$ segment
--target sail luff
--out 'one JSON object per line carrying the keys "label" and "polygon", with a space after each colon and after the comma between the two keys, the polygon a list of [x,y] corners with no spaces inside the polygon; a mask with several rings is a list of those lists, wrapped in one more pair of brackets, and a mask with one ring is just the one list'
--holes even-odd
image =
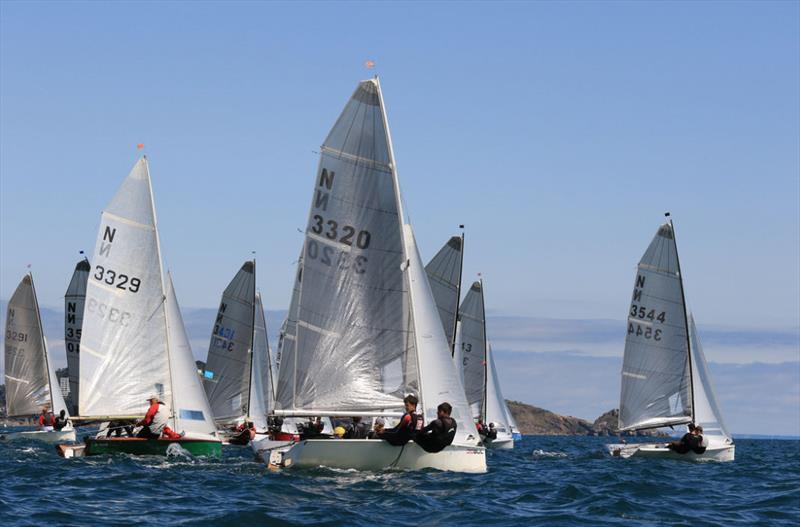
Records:
{"label": "sail luff", "polygon": [[88,259],[84,257],[76,266],[64,297],[65,301],[65,312],[64,321],[65,333],[64,337],[69,380],[69,405],[71,409],[71,413],[78,414],[80,378],[80,345],[87,284],[89,277],[90,265]]}
{"label": "sail luff", "polygon": [[680,260],[678,252],[676,235],[672,219],[669,222],[672,232],[674,243],[676,262],[682,302],[682,307],[684,319],[684,324],[686,328],[686,335],[687,353],[689,380],[689,391],[691,399],[692,418],[693,422],[695,418],[695,405],[694,401],[695,393],[693,382],[692,355],[691,349],[692,347],[689,329],[689,325],[683,279],[683,275],[681,271]]}
{"label": "sail luff", "polygon": [[31,287],[33,295],[35,310],[39,328],[39,334],[42,344],[42,349],[44,353],[45,368],[46,368],[50,397],[50,408],[55,410],[55,400],[52,382],[52,377],[50,374],[51,367],[49,359],[46,341],[44,336],[40,310],[34,282],[32,277],[32,273],[27,273],[30,279]]}
{"label": "sail luff", "polygon": [[462,230],[461,237],[461,245],[458,276],[456,284],[457,288],[456,297],[456,311],[453,323],[453,336],[451,344],[451,355],[455,358],[455,349],[456,345],[455,341],[455,337],[458,326],[458,310],[460,302],[461,287],[463,276],[463,266],[465,245],[464,247],[465,239],[465,235]]}

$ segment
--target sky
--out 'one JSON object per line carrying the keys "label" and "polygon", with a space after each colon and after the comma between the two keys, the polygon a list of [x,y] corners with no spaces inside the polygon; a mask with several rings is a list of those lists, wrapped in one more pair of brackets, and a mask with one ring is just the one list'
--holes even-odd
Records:
{"label": "sky", "polygon": [[[799,361],[800,302],[800,5],[796,2],[510,2],[506,3],[12,2],[0,2],[0,299],[8,299],[30,264],[41,304],[59,308],[80,249],[92,251],[102,211],[137,159],[139,142],[150,160],[164,258],[184,309],[216,307],[221,291],[245,259],[256,250],[261,292],[269,309],[286,309],[322,141],[359,80],[377,73],[381,76],[404,202],[424,259],[430,258],[462,222],[466,227],[465,282],[482,273],[491,315],[562,320],[568,336],[579,320],[624,320],[637,262],[668,210],[674,218],[688,300],[699,326],[764,340],[749,348],[704,347],[710,361],[732,365]],[[621,357],[621,348],[613,344],[580,348],[588,357]],[[773,334],[789,335],[789,346],[769,346]],[[533,340],[512,350],[542,352]]]}

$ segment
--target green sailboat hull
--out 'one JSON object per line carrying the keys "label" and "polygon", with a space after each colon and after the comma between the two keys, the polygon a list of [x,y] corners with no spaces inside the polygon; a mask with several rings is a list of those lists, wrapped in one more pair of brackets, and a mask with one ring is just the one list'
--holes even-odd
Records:
{"label": "green sailboat hull", "polygon": [[220,441],[181,438],[176,440],[162,439],[118,438],[86,438],[86,455],[98,455],[121,454],[166,456],[168,447],[172,444],[177,444],[194,456],[217,457],[222,457],[222,445]]}

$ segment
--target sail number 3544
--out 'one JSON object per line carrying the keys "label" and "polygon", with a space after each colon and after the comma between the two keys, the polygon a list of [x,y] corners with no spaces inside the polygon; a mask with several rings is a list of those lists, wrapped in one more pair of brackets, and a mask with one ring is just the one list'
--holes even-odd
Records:
{"label": "sail number 3544", "polygon": [[[645,306],[634,304],[632,303],[628,317],[655,322],[665,323],[666,317],[664,310],[657,314],[655,309],[648,310]],[[649,327],[642,328],[642,325],[629,321],[628,330],[629,335],[641,336],[647,339],[652,339],[656,341],[660,341],[662,337],[662,330]]]}

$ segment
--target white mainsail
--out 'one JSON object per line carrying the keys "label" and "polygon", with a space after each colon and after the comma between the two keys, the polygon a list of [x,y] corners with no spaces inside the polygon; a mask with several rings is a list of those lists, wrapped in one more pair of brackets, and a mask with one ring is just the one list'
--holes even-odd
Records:
{"label": "white mainsail", "polygon": [[486,365],[487,357],[486,349],[487,343],[486,334],[484,300],[481,282],[476,281],[472,285],[459,309],[461,341],[461,350],[463,370],[463,380],[467,399],[471,407],[473,418],[482,420],[485,416],[483,411],[486,395],[487,371]]}
{"label": "white mainsail", "polygon": [[77,264],[65,295],[65,343],[69,380],[69,405],[73,413],[78,414],[79,388],[80,344],[87,283],[91,266],[85,257]]}
{"label": "white mainsail", "polygon": [[700,425],[704,428],[703,435],[705,436],[727,440],[733,439],[724,423],[706,361],[697,332],[692,314],[689,313],[689,330],[692,359],[692,387],[694,394],[694,417],[695,423]]}
{"label": "white mainsail", "polygon": [[253,362],[251,372],[251,387],[249,391],[249,416],[258,431],[264,431],[267,427],[267,416],[274,407],[273,377],[266,324],[262,302],[260,293],[256,293],[255,302],[256,313],[253,340]]}
{"label": "white mainsail", "polygon": [[254,323],[256,318],[255,305],[255,260],[245,262],[224,291],[213,328],[205,367],[203,384],[211,406],[215,420],[219,423],[230,424],[247,415],[250,395],[250,386]]}
{"label": "white mainsail", "polygon": [[448,241],[431,260],[425,267],[431,289],[443,326],[447,340],[454,354],[454,342],[460,296],[460,288],[463,263],[463,236],[452,236]]}
{"label": "white mainsail", "polygon": [[[287,410],[302,410],[327,414],[344,411],[371,412],[402,408],[403,393],[418,390],[416,364],[409,368],[407,359],[416,357],[415,343],[408,288],[401,266],[405,260],[401,228],[401,214],[377,82],[368,80],[360,83],[322,146],[301,262],[295,340],[291,357],[283,350],[277,389],[277,408]],[[403,369],[403,378],[397,383],[383,381],[393,377],[390,372]]]}
{"label": "white mainsail", "polygon": [[639,263],[628,318],[628,327],[623,364],[619,424],[620,430],[628,430],[659,427],[691,422],[693,413],[692,407],[690,361],[687,320],[681,275],[673,226],[669,222],[660,226],[655,236]]}
{"label": "white mainsail", "polygon": [[504,398],[502,392],[498,375],[493,356],[493,351],[490,343],[487,344],[487,355],[486,396],[484,414],[485,423],[495,423],[499,429],[506,428],[510,431],[512,420]]}
{"label": "white mainsail", "polygon": [[216,437],[216,427],[213,419],[213,415],[201,382],[197,374],[197,367],[187,335],[174,288],[171,274],[168,275],[166,298],[166,315],[168,323],[168,341],[169,363],[171,374],[172,409],[174,430],[185,432],[187,437],[193,438],[204,437]]}
{"label": "white mainsail", "polygon": [[32,276],[29,272],[23,278],[8,303],[7,310],[4,348],[5,352],[5,370],[6,404],[7,415],[12,417],[37,415],[46,405],[56,416],[62,409],[67,411],[48,353],[46,341],[43,334],[38,302]]}

